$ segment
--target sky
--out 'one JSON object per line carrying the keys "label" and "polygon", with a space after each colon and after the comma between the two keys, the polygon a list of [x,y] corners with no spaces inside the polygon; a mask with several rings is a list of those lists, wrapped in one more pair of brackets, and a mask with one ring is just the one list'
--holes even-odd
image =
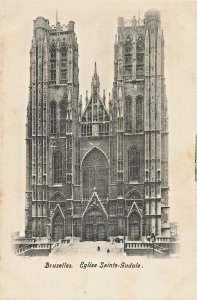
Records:
{"label": "sky", "polygon": [[191,222],[195,222],[197,210],[196,198],[196,185],[194,181],[194,158],[195,136],[197,132],[197,76],[196,72],[197,60],[197,2],[164,1],[147,2],[122,0],[100,1],[77,0],[51,1],[29,1],[19,0],[13,1],[1,1],[0,18],[0,51],[2,51],[1,75],[2,95],[1,109],[2,131],[2,153],[1,157],[3,193],[3,204],[2,208],[4,221],[9,232],[19,230],[24,234],[25,180],[25,134],[26,108],[28,100],[29,74],[29,54],[33,29],[33,21],[38,15],[49,19],[51,25],[55,23],[57,9],[59,21],[65,25],[71,20],[75,21],[75,29],[79,46],[79,72],[80,92],[84,100],[86,88],[90,92],[91,79],[94,69],[94,62],[97,61],[97,70],[100,78],[101,90],[106,89],[106,95],[111,92],[113,81],[113,51],[115,36],[117,29],[117,17],[123,17],[128,20],[139,13],[143,19],[144,12],[151,8],[158,8],[161,12],[161,22],[164,33],[165,45],[165,67],[166,89],[168,103],[169,125],[169,155],[170,215],[171,221],[178,221],[183,235],[186,239],[192,238],[190,234]]}

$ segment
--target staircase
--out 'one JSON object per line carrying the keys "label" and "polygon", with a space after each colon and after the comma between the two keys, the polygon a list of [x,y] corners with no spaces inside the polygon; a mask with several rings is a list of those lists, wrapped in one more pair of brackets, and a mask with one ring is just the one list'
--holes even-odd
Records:
{"label": "staircase", "polygon": [[[84,254],[93,255],[99,255],[106,254],[111,255],[109,254],[121,255],[119,254],[124,255],[124,253],[123,244],[113,244],[109,242],[101,241],[97,241],[95,242],[91,241],[87,241],[83,242],[75,241],[75,242],[68,244],[61,244],[53,250],[51,255],[61,255],[69,254],[67,255],[78,254],[82,255],[80,254],[86,255]],[[100,248],[99,252],[98,250],[98,245]],[[106,251],[109,249],[109,252]]]}

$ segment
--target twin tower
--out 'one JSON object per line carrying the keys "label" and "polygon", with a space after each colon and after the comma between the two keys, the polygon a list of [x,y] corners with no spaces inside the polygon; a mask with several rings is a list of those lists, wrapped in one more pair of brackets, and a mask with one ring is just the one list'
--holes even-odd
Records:
{"label": "twin tower", "polygon": [[110,237],[125,236],[130,240],[137,241],[152,233],[158,236],[169,236],[168,175],[168,121],[164,71],[164,40],[160,22],[160,14],[156,9],[145,13],[144,20],[134,18],[127,22],[122,18],[118,18],[118,30],[114,47],[114,80],[111,97],[107,101],[105,95],[100,96],[100,83],[96,65],[92,79],[90,96],[86,95],[84,106],[79,93],[78,43],[74,30],[74,22],[70,21],[67,26],[58,23],[51,27],[48,20],[39,16],[34,22],[33,38],[30,53],[30,76],[29,99],[27,110],[26,141],[26,237],[50,237],[54,241],[70,236],[86,240],[106,240]]}

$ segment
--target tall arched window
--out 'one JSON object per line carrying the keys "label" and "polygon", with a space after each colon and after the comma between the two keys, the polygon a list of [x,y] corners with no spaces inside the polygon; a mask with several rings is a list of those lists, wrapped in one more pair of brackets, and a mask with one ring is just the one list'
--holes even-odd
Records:
{"label": "tall arched window", "polygon": [[53,182],[54,184],[58,184],[62,183],[62,155],[61,151],[55,151],[53,155]]}
{"label": "tall arched window", "polygon": [[67,54],[67,49],[65,44],[64,43],[61,50],[61,54],[62,58],[66,58]]}
{"label": "tall arched window", "polygon": [[50,53],[51,51],[51,59],[56,59],[56,50],[55,45],[52,45],[51,49]]}
{"label": "tall arched window", "polygon": [[127,96],[126,99],[126,129],[127,131],[131,131],[132,129],[132,100],[131,96]]}
{"label": "tall arched window", "polygon": [[137,77],[138,79],[142,79],[144,74],[144,41],[142,37],[143,36],[140,36],[137,42],[136,49],[136,69]]}
{"label": "tall arched window", "polygon": [[130,190],[132,191],[128,192],[127,196],[126,194],[126,199],[130,199],[134,200],[139,199],[137,200],[142,199],[142,196],[138,191],[134,190]]}
{"label": "tall arched window", "polygon": [[54,101],[52,101],[50,105],[50,131],[51,135],[56,135],[57,131],[56,120],[56,102]]}
{"label": "tall arched window", "polygon": [[143,129],[143,100],[141,96],[138,96],[136,99],[136,132],[141,132]]}
{"label": "tall arched window", "polygon": [[65,100],[62,100],[60,103],[60,136],[65,136],[66,134],[66,104]]}
{"label": "tall arched window", "polygon": [[51,47],[50,52],[50,71],[51,81],[55,81],[56,79],[56,49],[54,43]]}
{"label": "tall arched window", "polygon": [[140,176],[140,154],[138,149],[136,148],[138,147],[131,147],[129,150],[128,156],[129,160],[128,158],[129,165],[128,168],[129,172],[128,177],[129,181],[138,181]]}
{"label": "tall arched window", "polygon": [[63,43],[62,47],[61,48],[61,65],[60,63],[61,71],[61,83],[64,84],[66,83],[67,77],[67,48],[65,44]]}
{"label": "tall arched window", "polygon": [[83,198],[85,199],[89,199],[93,192],[95,187],[98,194],[102,199],[106,199],[108,197],[109,189],[109,173],[108,162],[106,157],[103,153],[103,152],[96,148],[93,148],[86,156],[83,162],[82,167],[83,189]]}
{"label": "tall arched window", "polygon": [[125,44],[125,54],[131,54],[132,50],[132,46],[131,42],[127,41]]}
{"label": "tall arched window", "polygon": [[131,77],[132,67],[132,46],[131,42],[127,41],[125,44],[124,49],[124,57],[125,71],[125,75],[130,75]]}

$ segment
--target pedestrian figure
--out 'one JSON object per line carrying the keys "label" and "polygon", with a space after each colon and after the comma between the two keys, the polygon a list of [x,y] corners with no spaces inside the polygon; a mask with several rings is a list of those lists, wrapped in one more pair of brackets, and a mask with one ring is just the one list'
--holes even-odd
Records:
{"label": "pedestrian figure", "polygon": [[108,254],[110,251],[108,247],[107,252]]}
{"label": "pedestrian figure", "polygon": [[100,251],[100,246],[98,246],[97,249],[97,251]]}

